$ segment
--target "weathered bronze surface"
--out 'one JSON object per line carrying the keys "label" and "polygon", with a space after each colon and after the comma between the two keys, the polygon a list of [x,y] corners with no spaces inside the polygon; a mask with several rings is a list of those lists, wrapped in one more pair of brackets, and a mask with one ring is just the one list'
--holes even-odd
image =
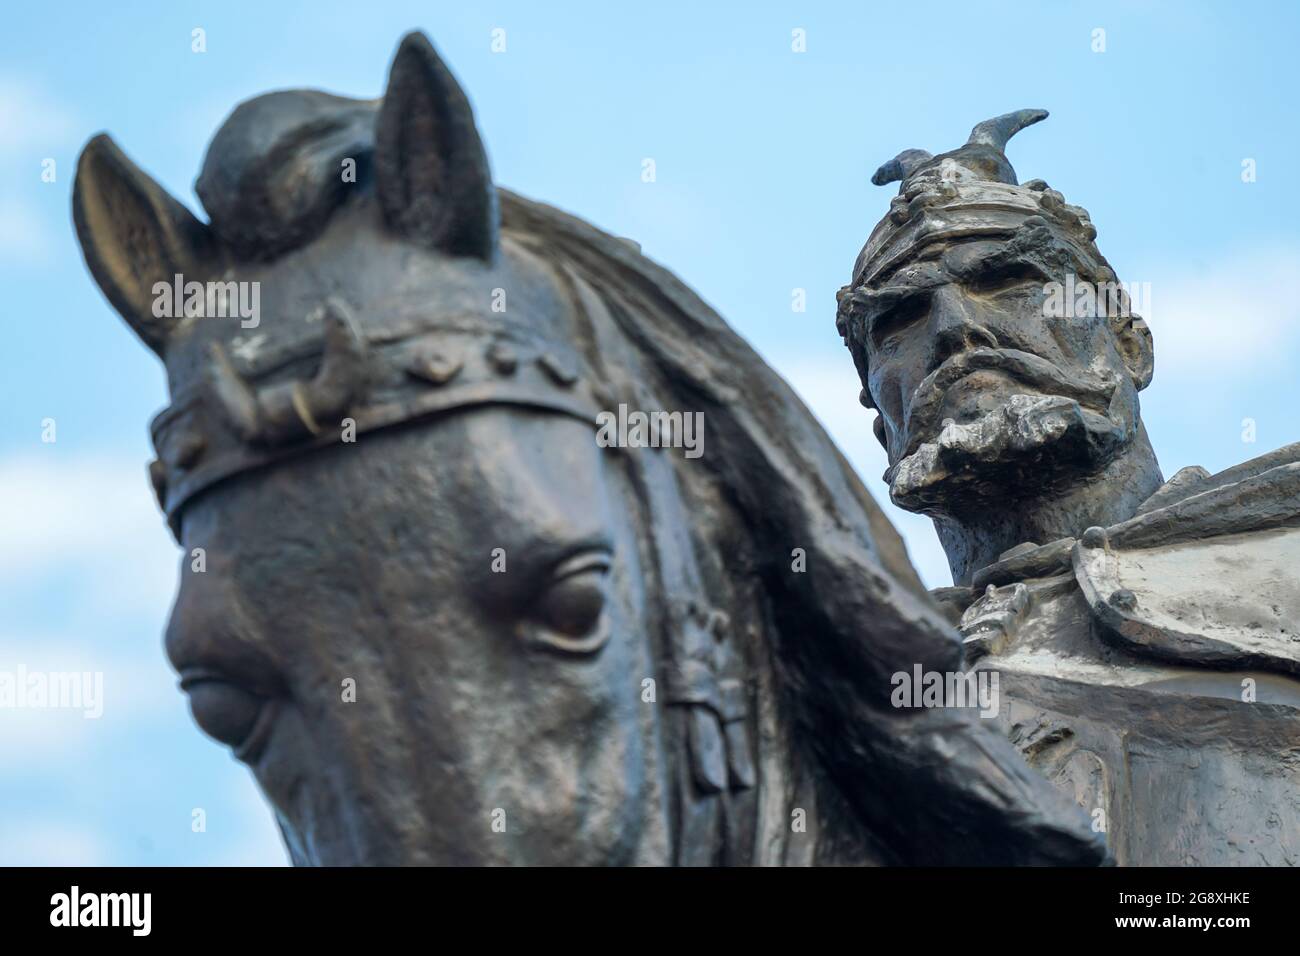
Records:
{"label": "weathered bronze surface", "polygon": [[[83,151],[73,209],[87,264],[110,301],[167,366],[172,405],[155,419],[154,488],[185,555],[166,644],[201,727],[247,762],[274,808],[293,860],[301,864],[400,863],[1098,863],[1105,847],[1084,816],[1027,766],[995,726],[968,709],[893,709],[891,674],[961,669],[961,641],[910,568],[899,539],[818,425],[786,385],[696,296],[633,247],[566,215],[494,187],[467,99],[427,41],[417,34],[402,41],[382,101],[359,101],[304,90],[268,94],[240,105],[215,136],[196,187],[211,220],[203,224],[100,135]],[[600,448],[594,416],[622,405],[704,414],[709,448],[697,461],[675,448]],[[258,283],[261,315],[255,327],[207,314],[160,315],[154,298],[180,275],[198,282]]]}
{"label": "weathered bronze surface", "polygon": [[873,182],[903,181],[889,213],[872,233],[839,300],[838,325],[862,378],[862,403],[877,410],[876,434],[888,452],[890,497],[900,506],[932,516],[957,585],[937,592],[962,630],[970,656],[1001,675],[1003,726],[1028,759],[1105,828],[1111,850],[1120,864],[1300,864],[1300,443],[1214,475],[1192,466],[1165,482],[1140,418],[1138,393],[1151,382],[1154,367],[1151,333],[1120,292],[1115,272],[1098,251],[1089,216],[1039,179],[1020,186],[1003,150],[1011,135],[1047,116],[1044,110],[1024,110],[979,124],[964,147],[939,156],[911,149],[880,168]]}

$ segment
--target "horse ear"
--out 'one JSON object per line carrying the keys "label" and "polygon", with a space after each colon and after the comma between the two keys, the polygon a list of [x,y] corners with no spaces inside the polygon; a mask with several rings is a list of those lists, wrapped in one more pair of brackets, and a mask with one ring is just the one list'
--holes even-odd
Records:
{"label": "horse ear", "polygon": [[73,218],[85,261],[101,290],[134,331],[155,353],[162,355],[168,338],[180,317],[159,317],[154,314],[155,284],[165,282],[170,288],[176,274],[197,278],[213,263],[213,242],[208,228],[148,175],[136,166],[105,133],[89,141],[79,157],[73,192]]}
{"label": "horse ear", "polygon": [[376,190],[389,227],[413,242],[459,256],[474,256],[489,262],[495,257],[499,219],[496,192],[468,99],[425,35],[415,32],[404,37],[393,62],[376,129],[375,162]]}

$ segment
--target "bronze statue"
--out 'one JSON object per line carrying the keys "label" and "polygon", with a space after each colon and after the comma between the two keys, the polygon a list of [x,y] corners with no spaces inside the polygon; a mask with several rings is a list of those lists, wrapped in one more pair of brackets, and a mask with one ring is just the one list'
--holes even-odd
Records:
{"label": "bronze statue", "polygon": [[877,411],[876,434],[888,452],[890,497],[900,506],[932,516],[956,585],[936,592],[961,627],[970,656],[997,673],[1010,704],[998,717],[1024,754],[1091,815],[1120,864],[1300,864],[1300,443],[1214,475],[1192,466],[1165,482],[1140,417],[1138,393],[1151,382],[1154,366],[1151,334],[1096,244],[1089,216],[1039,179],[1020,186],[1003,150],[1010,136],[1048,114],[1024,109],[977,125],[965,146],[939,156],[911,149],[880,168],[875,184],[901,180],[899,194],[857,258],[851,283],[840,291],[837,324],[861,376],[861,403]]}
{"label": "bronze statue", "polygon": [[[1099,863],[1106,851],[1084,816],[1023,762],[995,726],[968,709],[892,709],[889,675],[919,667],[945,673],[962,668],[961,641],[910,568],[900,541],[830,441],[791,391],[697,296],[626,242],[494,186],[467,99],[424,36],[403,40],[380,102],[289,90],[242,103],[214,137],[196,187],[211,220],[203,224],[127,159],[105,135],[90,141],[79,162],[73,212],[88,266],[109,300],[167,367],[172,404],[154,420],[153,486],[184,554],[166,645],[201,727],[247,762],[274,808],[293,861],[303,864],[394,863]],[[703,413],[709,446],[699,459],[674,448],[599,447],[596,415],[621,406]],[[256,307],[236,314],[220,306],[248,288]]]}

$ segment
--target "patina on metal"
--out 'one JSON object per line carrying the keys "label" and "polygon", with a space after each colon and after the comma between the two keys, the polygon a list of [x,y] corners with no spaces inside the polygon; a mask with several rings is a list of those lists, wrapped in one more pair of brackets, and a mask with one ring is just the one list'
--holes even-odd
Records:
{"label": "patina on metal", "polygon": [[[165,645],[201,727],[250,766],[275,812],[294,862],[306,864],[490,864],[1098,863],[1105,847],[1081,813],[1027,766],[994,725],[967,709],[900,710],[890,706],[891,674],[961,669],[961,640],[912,571],[901,542],[835,448],[791,390],[697,296],[626,241],[494,186],[467,98],[423,35],[404,39],[379,102],[298,90],[264,95],[239,106],[214,137],[196,187],[211,221],[202,223],[100,135],[80,157],[73,211],[88,266],[110,301],[166,366],[172,403],[154,422],[153,485],[186,559]],[[599,448],[595,416],[620,405],[704,413],[709,446],[696,461],[674,448]],[[152,308],[153,287],[182,274],[199,282],[260,283],[258,326],[194,313],[163,319]],[[201,573],[188,558],[199,547],[207,556]]]}
{"label": "patina on metal", "polygon": [[[858,256],[851,282],[840,291],[837,325],[861,375],[861,403],[877,410],[876,433],[889,455],[885,479],[897,505],[932,516],[956,585],[936,591],[963,632],[970,657],[1000,674],[1009,705],[999,717],[1026,757],[1092,816],[1120,864],[1300,864],[1300,445],[1291,445],[1216,475],[1192,466],[1165,482],[1140,417],[1138,394],[1153,378],[1152,336],[1094,241],[1097,233],[1087,213],[1039,180],[1020,185],[1003,149],[1011,135],[1048,115],[1043,110],[1022,110],[977,125],[966,146],[939,156],[911,149],[879,168],[876,184],[901,180],[898,195]],[[1060,309],[1051,296],[1075,286],[1093,296],[1093,307]]]}

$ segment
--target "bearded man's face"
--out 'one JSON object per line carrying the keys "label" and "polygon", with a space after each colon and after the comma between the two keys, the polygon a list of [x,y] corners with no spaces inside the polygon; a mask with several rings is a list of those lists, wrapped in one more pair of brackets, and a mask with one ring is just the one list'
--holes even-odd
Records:
{"label": "bearded man's face", "polygon": [[841,297],[842,328],[872,402],[881,414],[876,433],[888,450],[891,499],[908,510],[956,516],[971,507],[1081,481],[1106,465],[1132,441],[1139,428],[1137,391],[1149,382],[1152,370],[1151,338],[1142,319],[1126,315],[1127,298],[1075,311],[1058,292],[1066,285],[1115,283],[1113,274],[1100,275],[1038,225],[1010,239],[973,239],[924,247],[890,275]]}

